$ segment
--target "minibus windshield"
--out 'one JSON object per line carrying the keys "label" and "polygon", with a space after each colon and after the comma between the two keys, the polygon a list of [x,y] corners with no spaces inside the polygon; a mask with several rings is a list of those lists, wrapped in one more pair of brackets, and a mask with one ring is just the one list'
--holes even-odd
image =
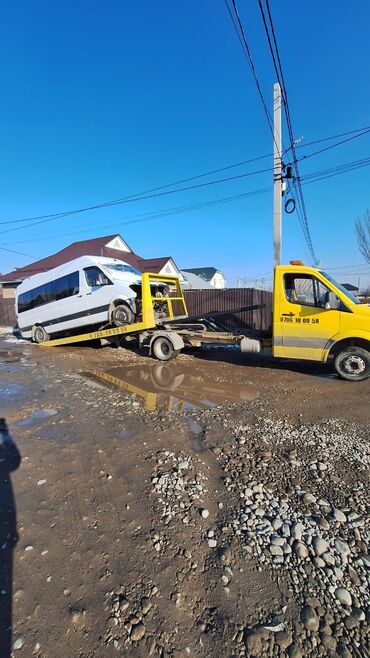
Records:
{"label": "minibus windshield", "polygon": [[336,281],[336,280],[326,273],[322,271],[319,273],[321,274],[330,282],[334,285],[344,294],[354,303],[357,304],[361,304],[361,301],[357,298],[341,284]]}
{"label": "minibus windshield", "polygon": [[135,268],[129,265],[116,263],[104,263],[104,267],[118,274],[128,273],[138,275],[136,276],[141,276],[141,272]]}

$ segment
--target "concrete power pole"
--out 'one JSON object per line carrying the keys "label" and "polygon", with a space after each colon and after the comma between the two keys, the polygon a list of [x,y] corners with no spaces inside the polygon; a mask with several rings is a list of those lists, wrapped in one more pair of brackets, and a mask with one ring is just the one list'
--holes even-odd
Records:
{"label": "concrete power pole", "polygon": [[282,252],[282,195],[283,191],[282,178],[282,168],[281,123],[281,89],[279,83],[274,83],[274,98],[273,115],[274,123],[273,127],[274,141],[274,205],[273,216],[274,220],[273,237],[273,266],[281,264]]}

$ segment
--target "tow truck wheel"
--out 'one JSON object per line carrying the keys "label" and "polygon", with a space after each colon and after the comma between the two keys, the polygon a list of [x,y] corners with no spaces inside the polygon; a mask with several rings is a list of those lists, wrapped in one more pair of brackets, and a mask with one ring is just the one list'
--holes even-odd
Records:
{"label": "tow truck wheel", "polygon": [[174,349],[172,342],[167,337],[163,336],[159,336],[153,341],[152,346],[152,352],[155,357],[159,360],[164,361],[168,361],[174,358],[178,355],[179,351]]}
{"label": "tow truck wheel", "polygon": [[348,347],[339,352],[334,359],[334,367],[338,375],[343,379],[350,381],[361,381],[370,377],[370,352],[365,349],[354,346],[352,347]]}
{"label": "tow truck wheel", "polygon": [[133,323],[134,319],[134,315],[131,309],[127,305],[123,304],[119,304],[113,309],[111,317],[112,324],[113,324],[117,327],[125,326]]}
{"label": "tow truck wheel", "polygon": [[36,325],[33,327],[32,334],[33,341],[39,344],[49,340],[50,336],[46,331],[42,325]]}

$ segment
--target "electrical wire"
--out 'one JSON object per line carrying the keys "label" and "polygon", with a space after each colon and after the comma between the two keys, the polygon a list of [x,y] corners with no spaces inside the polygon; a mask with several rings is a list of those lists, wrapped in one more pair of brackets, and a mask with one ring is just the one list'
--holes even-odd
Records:
{"label": "electrical wire", "polygon": [[1,250],[15,254],[24,256],[33,260],[35,260],[36,257],[30,255],[22,252],[17,251],[7,248],[0,246],[0,248]]}
{"label": "electrical wire", "polygon": [[284,75],[281,63],[280,55],[269,5],[269,0],[266,0],[266,4],[267,10],[278,62],[280,75],[282,86],[283,99],[286,118],[290,140],[293,159],[293,163],[295,171],[295,180],[292,182],[298,193],[299,204],[302,215],[302,221],[304,228],[304,233],[309,250],[315,264],[317,264],[318,260],[313,247],[304,198],[302,190],[298,161],[296,154],[294,137],[286,87]]}
{"label": "electrical wire", "polygon": [[248,43],[243,25],[240,18],[237,5],[236,0],[231,0],[236,20],[235,20],[228,2],[228,0],[224,0],[230,17],[242,48],[244,55],[245,55],[257,88],[258,93],[262,104],[269,128],[276,146],[277,146],[274,133],[273,121],[268,107],[263,94],[254,63]]}
{"label": "electrical wire", "polygon": [[[14,220],[5,220],[0,222],[0,225],[22,223],[40,219],[68,217],[72,215],[118,204],[122,201],[135,200],[140,201],[145,195],[159,190],[163,190],[178,184],[188,182],[217,173],[248,164],[273,156],[273,152],[228,165],[186,178],[182,179],[138,193],[126,196],[119,199],[103,202],[94,206],[92,205],[76,209],[68,210],[57,213],[51,213],[23,218]],[[296,146],[296,148],[302,148],[356,133],[362,133],[358,136],[366,135],[370,128],[365,126],[364,128],[348,131],[312,141],[301,145]],[[298,160],[306,159],[313,154],[307,154]],[[331,147],[342,144],[346,140],[339,142]],[[289,147],[285,152],[290,151]]]}
{"label": "electrical wire", "polygon": [[[239,180],[242,179],[259,174],[273,171],[273,167],[269,167],[259,170],[245,173],[230,177],[215,180],[190,186],[165,191],[134,198],[130,197],[118,202],[118,201],[109,203],[101,204],[77,210],[54,214],[52,215],[40,216],[32,218],[33,219],[41,220],[27,224],[27,228],[36,225],[44,223],[70,215],[88,211],[93,209],[130,203],[140,200],[152,199],[190,190],[208,187],[222,183]],[[20,223],[20,221],[30,221],[28,220],[14,220],[7,222],[3,222],[0,224],[13,223]],[[18,230],[19,227],[13,229],[9,229],[0,232],[2,234]]]}
{"label": "electrical wire", "polygon": [[281,88],[281,92],[290,142],[290,148],[292,155],[295,175],[293,183],[296,192],[297,202],[297,206],[301,214],[301,219],[300,221],[308,248],[314,263],[317,264],[318,260],[313,245],[302,188],[297,156],[295,149],[295,143],[290,110],[288,101],[287,90],[276,36],[269,4],[269,0],[265,0],[268,18],[266,15],[261,0],[258,0],[260,11],[268,42],[269,49],[272,57],[273,64],[277,78]]}
{"label": "electrical wire", "polygon": [[306,155],[304,155],[300,158],[298,159],[301,161],[306,160],[314,156],[322,153],[332,149],[338,146],[363,136],[366,134],[370,133],[370,128],[368,129],[367,129],[363,132],[352,136],[346,139],[342,140],[324,148],[318,150]]}
{"label": "electrical wire", "polygon": [[[123,219],[116,220],[112,223],[101,222],[89,224],[88,232],[94,226],[106,227],[136,223],[169,216],[176,216],[176,215],[242,199],[270,192],[270,187],[255,189],[248,192],[207,201],[163,210],[136,215]],[[370,158],[366,158],[361,160],[344,163],[325,169],[309,173],[301,179],[303,185],[318,182],[327,178],[351,172],[361,167],[370,166]],[[296,210],[300,225],[304,231],[304,225],[302,211],[298,201]],[[2,232],[5,233],[20,230],[25,227],[22,226]],[[54,237],[60,237],[69,236],[73,233],[69,231]],[[291,181],[287,179],[289,193],[292,195]],[[34,238],[25,242],[36,242],[44,238]],[[82,232],[79,228],[75,233],[80,234]],[[43,222],[37,222],[37,224],[42,223],[49,220],[43,220]],[[21,254],[26,256],[32,257],[26,254]]]}
{"label": "electrical wire", "polygon": [[312,172],[302,177],[303,184],[308,184],[311,182],[316,182],[339,175],[346,173],[349,173],[356,170],[370,165],[370,158],[364,158],[364,159],[347,163],[346,163],[315,172]]}
{"label": "electrical wire", "polygon": [[[153,212],[155,213],[147,213],[142,216],[139,215],[137,220],[135,216],[123,222],[124,225],[155,218],[161,216],[174,215],[215,205],[238,199],[246,198],[260,194],[262,194],[270,191],[269,187],[262,188],[248,192],[207,202],[190,205],[178,208],[173,208],[168,210]],[[24,229],[23,225],[0,232],[0,234],[4,234]],[[45,223],[51,221],[51,219],[47,219],[45,220],[41,220],[30,225],[27,225],[27,228],[32,225]],[[116,220],[114,225],[116,225],[123,220]],[[67,235],[70,235],[69,231]]]}
{"label": "electrical wire", "polygon": [[370,264],[362,263],[360,264],[343,265],[341,266],[332,267],[324,268],[328,271],[335,271],[337,272],[345,269],[364,268],[362,267],[370,268]]}
{"label": "electrical wire", "polygon": [[[341,133],[322,138],[309,142],[305,144],[296,144],[295,147],[297,149],[305,148],[305,147],[321,143],[342,137],[350,135],[357,133],[361,133],[366,134],[370,130],[370,126],[365,126],[365,127],[348,131]],[[343,142],[339,142],[339,144]]]}

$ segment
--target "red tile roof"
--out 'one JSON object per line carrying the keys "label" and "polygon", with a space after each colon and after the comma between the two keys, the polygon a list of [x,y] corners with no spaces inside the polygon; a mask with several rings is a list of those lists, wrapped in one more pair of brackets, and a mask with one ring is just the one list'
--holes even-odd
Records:
{"label": "red tile roof", "polygon": [[154,273],[159,273],[169,260],[171,260],[171,257],[160,257],[162,258],[148,259],[141,259],[142,263],[140,265],[139,270]]}
{"label": "red tile roof", "polygon": [[132,252],[127,252],[107,247],[106,244],[112,241],[118,234],[107,236],[72,243],[60,251],[50,256],[8,273],[0,276],[0,282],[12,282],[21,281],[28,277],[41,272],[47,271],[62,264],[84,255],[99,256],[104,256],[123,260],[142,272],[146,271],[148,272],[159,273],[171,257],[163,258],[145,259]]}

